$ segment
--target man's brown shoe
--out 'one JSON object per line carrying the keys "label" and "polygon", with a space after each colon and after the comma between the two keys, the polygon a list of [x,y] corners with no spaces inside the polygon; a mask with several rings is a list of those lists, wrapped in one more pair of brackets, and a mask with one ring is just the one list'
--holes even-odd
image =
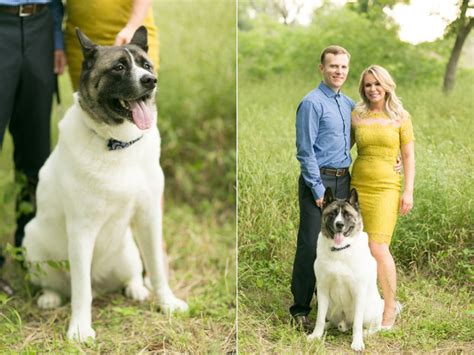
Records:
{"label": "man's brown shoe", "polygon": [[308,333],[312,331],[312,327],[308,318],[306,315],[300,314],[302,315],[298,315],[292,316],[292,325],[299,330]]}

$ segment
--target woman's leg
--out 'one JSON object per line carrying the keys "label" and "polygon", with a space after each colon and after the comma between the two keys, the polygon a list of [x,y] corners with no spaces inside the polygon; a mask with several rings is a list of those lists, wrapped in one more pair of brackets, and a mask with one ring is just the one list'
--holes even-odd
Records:
{"label": "woman's leg", "polygon": [[396,270],[394,261],[389,249],[389,245],[385,243],[369,242],[369,246],[372,254],[376,260],[377,264],[377,273],[379,282],[382,290],[384,301],[384,311],[382,324],[383,326],[392,325],[395,320],[396,312]]}

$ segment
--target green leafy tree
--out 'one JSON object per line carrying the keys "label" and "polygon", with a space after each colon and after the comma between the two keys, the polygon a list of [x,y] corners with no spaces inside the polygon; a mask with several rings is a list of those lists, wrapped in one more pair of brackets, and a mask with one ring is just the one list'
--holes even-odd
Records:
{"label": "green leafy tree", "polygon": [[305,4],[305,0],[240,0],[238,6],[239,18],[238,23],[241,30],[249,29],[250,26],[249,21],[249,13],[260,14],[264,14],[271,18],[276,20],[286,25],[291,25],[295,23]]}
{"label": "green leafy tree", "polygon": [[[428,51],[400,40],[395,27],[387,27],[386,22],[381,19],[375,20],[370,19],[344,7],[323,6],[314,12],[312,24],[308,26],[283,26],[275,20],[264,16],[258,16],[252,21],[250,30],[240,31],[239,36],[239,76],[246,75],[245,79],[262,80],[271,76],[291,74],[295,77],[305,77],[319,80],[319,73],[317,69],[320,51],[326,46],[337,43],[349,50],[353,58],[349,75],[348,84],[358,82],[361,71],[371,64],[380,64],[387,68],[397,80],[399,84],[415,82],[432,84],[434,79],[443,77],[444,65],[440,60],[433,60],[432,55],[433,50]],[[407,64],[416,62],[417,66]]]}
{"label": "green leafy tree", "polygon": [[411,0],[358,0],[349,4],[353,10],[355,10],[360,13],[364,14],[377,13],[381,13],[385,7],[393,8],[397,3],[403,3],[408,4]]}
{"label": "green leafy tree", "polygon": [[458,63],[463,46],[474,24],[474,17],[467,15],[468,9],[474,9],[474,5],[473,1],[467,0],[463,0],[459,2],[459,15],[451,24],[447,26],[446,35],[456,37],[454,45],[451,52],[444,76],[443,87],[443,91],[446,93],[450,93],[454,87],[455,81],[455,77]]}
{"label": "green leafy tree", "polygon": [[366,18],[372,21],[383,22],[385,27],[388,29],[397,29],[400,27],[396,22],[393,17],[388,16],[384,11],[385,8],[393,9],[393,7],[399,3],[408,4],[411,0],[356,0],[356,1],[347,2],[346,6],[350,9],[361,15]]}

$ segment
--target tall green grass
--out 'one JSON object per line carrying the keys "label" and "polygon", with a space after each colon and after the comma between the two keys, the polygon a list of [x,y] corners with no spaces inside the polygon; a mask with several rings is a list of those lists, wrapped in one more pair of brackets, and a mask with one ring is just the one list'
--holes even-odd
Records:
{"label": "tall green grass", "polygon": [[428,271],[434,276],[446,281],[454,280],[459,284],[474,284],[474,268],[472,262],[474,254],[474,193],[469,171],[473,170],[474,164],[472,153],[474,146],[471,138],[474,133],[474,126],[471,121],[472,116],[474,91],[472,84],[474,77],[474,72],[462,71],[457,79],[457,86],[455,92],[449,96],[442,94],[438,86],[401,88],[400,92],[406,107],[412,115],[416,138],[416,169],[414,202],[415,206],[411,214],[398,220],[393,247],[394,252],[400,264],[408,268],[414,267]]}
{"label": "tall green grass", "polygon": [[165,0],[156,2],[156,13],[160,36],[160,65],[158,102],[160,131],[162,135],[163,154],[162,165],[168,178],[167,182],[169,191],[173,191],[173,196],[193,206],[198,210],[213,208],[233,216],[235,209],[236,161],[236,6],[235,0],[225,1],[212,0],[194,1],[179,1]]}
{"label": "tall green grass", "polygon": [[49,353],[58,354],[97,353],[120,354],[157,353],[225,353],[235,350],[235,323],[236,319],[235,304],[235,259],[234,244],[235,226],[229,223],[222,225],[211,216],[197,216],[187,206],[168,206],[164,218],[164,234],[169,255],[171,287],[178,297],[186,299],[190,308],[188,313],[168,316],[158,311],[158,301],[154,299],[139,303],[126,298],[120,291],[95,298],[92,307],[92,321],[98,337],[94,343],[80,344],[66,340],[66,332],[71,313],[71,306],[67,300],[61,307],[51,310],[43,310],[36,307],[37,289],[25,281],[25,274],[18,264],[9,261],[3,270],[17,293],[11,299],[0,293],[0,354],[23,353]]}

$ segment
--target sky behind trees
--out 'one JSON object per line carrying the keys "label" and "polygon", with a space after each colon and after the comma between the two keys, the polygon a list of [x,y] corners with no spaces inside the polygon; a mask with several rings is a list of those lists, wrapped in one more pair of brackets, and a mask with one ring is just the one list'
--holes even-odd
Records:
{"label": "sky behind trees", "polygon": [[[402,2],[395,5],[393,9],[385,8],[384,11],[388,15],[394,18],[395,22],[399,24],[400,28],[399,36],[401,40],[414,44],[429,41],[433,41],[443,36],[446,26],[455,19],[459,11],[458,0],[410,0],[408,4]],[[289,19],[304,25],[308,25],[311,21],[311,15],[315,9],[323,5],[324,0],[283,0],[289,11]],[[325,0],[337,6],[342,6],[348,2],[354,3],[354,0]],[[467,15],[472,16],[472,12]]]}

